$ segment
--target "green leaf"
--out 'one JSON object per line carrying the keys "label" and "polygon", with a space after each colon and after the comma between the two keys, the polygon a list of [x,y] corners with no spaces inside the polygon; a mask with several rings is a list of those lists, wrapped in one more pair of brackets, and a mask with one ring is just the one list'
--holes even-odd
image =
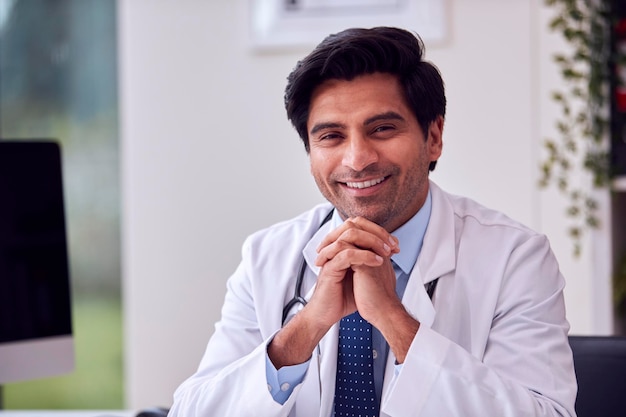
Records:
{"label": "green leaf", "polygon": [[551,153],[549,154],[554,154],[556,151],[556,145],[554,141],[550,139],[546,139],[544,142],[544,145],[546,149]]}
{"label": "green leaf", "polygon": [[583,79],[584,75],[583,73],[572,68],[564,68],[561,73],[565,80],[578,80]]}
{"label": "green leaf", "polygon": [[560,53],[556,53],[553,57],[553,61],[560,64],[566,64],[571,65],[571,61],[569,57],[565,56],[565,55]]}
{"label": "green leaf", "polygon": [[571,9],[569,12],[569,17],[575,21],[579,22],[583,20],[584,16],[580,10],[576,9]]}
{"label": "green leaf", "polygon": [[565,101],[565,98],[563,93],[559,91],[553,91],[551,95],[553,100],[558,101],[556,102],[561,102]]}
{"label": "green leaf", "polygon": [[585,223],[588,227],[596,229],[599,228],[600,224],[599,220],[597,217],[593,216],[588,216],[587,218],[586,216],[586,221]]}
{"label": "green leaf", "polygon": [[[540,186],[554,185],[569,198],[567,213],[576,222],[568,231],[573,243],[574,254],[578,256],[582,250],[581,237],[585,229],[597,227],[599,220],[595,214],[598,209],[598,202],[578,190],[571,190],[569,182],[570,175],[580,169],[590,172],[593,185],[606,187],[609,183],[609,157],[606,149],[610,125],[608,114],[610,104],[609,79],[610,75],[608,62],[610,57],[609,30],[614,19],[609,13],[609,2],[605,0],[544,0],[545,4],[553,9],[555,14],[548,24],[551,30],[558,31],[569,45],[568,53],[558,52],[552,55],[559,74],[567,86],[566,91],[553,91],[550,96],[559,106],[560,116],[554,121],[558,137],[544,140],[545,158],[539,166],[541,174]],[[626,53],[621,53],[612,60],[615,65],[626,65]]]}
{"label": "green leaf", "polygon": [[574,226],[570,227],[568,231],[571,238],[580,238],[581,234],[581,230],[579,227]]}
{"label": "green leaf", "polygon": [[561,16],[557,16],[549,22],[549,28],[554,31],[563,27],[566,23],[565,19]]}
{"label": "green leaf", "polygon": [[569,206],[566,211],[567,215],[571,217],[575,217],[579,215],[580,214],[580,210],[579,207],[575,206]]}
{"label": "green leaf", "polygon": [[586,208],[590,211],[596,211],[598,208],[598,203],[595,199],[588,197],[585,200],[585,204]]}

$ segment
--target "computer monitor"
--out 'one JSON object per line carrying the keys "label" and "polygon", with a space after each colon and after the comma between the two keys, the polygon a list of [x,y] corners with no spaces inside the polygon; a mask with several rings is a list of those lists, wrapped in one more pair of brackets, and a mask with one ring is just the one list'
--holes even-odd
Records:
{"label": "computer monitor", "polygon": [[47,377],[71,372],[74,368],[74,347],[72,330],[70,286],[60,148],[54,141],[18,141],[0,140],[0,384]]}

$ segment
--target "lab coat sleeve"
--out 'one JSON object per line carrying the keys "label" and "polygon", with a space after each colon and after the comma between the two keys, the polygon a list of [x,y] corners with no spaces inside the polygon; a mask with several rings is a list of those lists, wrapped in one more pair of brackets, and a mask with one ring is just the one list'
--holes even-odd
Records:
{"label": "lab coat sleeve", "polygon": [[496,416],[500,417],[545,416],[575,416],[574,405],[576,394],[576,386],[571,351],[567,340],[568,324],[565,319],[565,310],[562,292],[564,281],[545,237],[536,235],[515,249],[508,260],[504,274],[499,283],[498,295],[492,317],[476,317],[469,320],[481,320],[492,324],[480,353],[472,353],[426,326],[421,326],[414,339],[402,368],[392,381],[391,387],[382,404],[382,416],[402,417],[407,416]]}
{"label": "lab coat sleeve", "polygon": [[[259,311],[267,301],[257,294],[249,274],[249,246],[244,244],[244,259],[228,282],[221,320],[216,324],[215,331],[209,342],[197,372],[181,384],[174,394],[174,402],[170,411],[169,417],[258,416],[287,416],[293,406],[302,383],[297,386],[292,394],[283,405],[276,402],[269,391],[266,375],[266,347],[276,331],[265,335],[259,323]],[[280,321],[280,311],[276,314]]]}

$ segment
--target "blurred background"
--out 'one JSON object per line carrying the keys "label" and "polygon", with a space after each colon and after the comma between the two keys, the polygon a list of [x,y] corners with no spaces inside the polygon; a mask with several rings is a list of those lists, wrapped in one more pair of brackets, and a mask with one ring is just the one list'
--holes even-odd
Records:
{"label": "blurred background", "polygon": [[118,128],[116,1],[95,0],[0,0],[0,136],[4,139],[54,139],[60,143],[62,152],[73,305],[73,319],[76,355],[76,370],[71,375],[4,385],[3,401],[6,409],[87,409],[92,408],[123,409],[123,372],[120,261],[120,174]]}
{"label": "blurred background", "polygon": [[[77,357],[75,373],[61,377],[4,386],[5,408],[112,409],[169,406],[175,388],[195,371],[220,313],[227,280],[239,262],[241,244],[249,233],[296,215],[323,200],[311,178],[306,152],[285,116],[282,97],[288,73],[326,33],[336,29],[321,11],[329,9],[326,0],[0,0],[0,135],[4,138],[56,138],[63,146]],[[550,93],[562,83],[552,55],[568,47],[547,25],[555,13],[540,0],[363,0],[345,0],[338,22],[348,25],[384,24],[379,9],[407,3],[431,14],[428,19],[402,20],[402,26],[425,35],[426,59],[436,63],[445,79],[448,102],[443,155],[431,179],[450,192],[469,196],[522,222],[548,236],[567,280],[566,301],[573,334],[608,334],[613,332],[610,265],[611,220],[608,209],[601,212],[603,227],[584,236],[582,256],[574,258],[564,213],[567,203],[555,189],[541,190],[538,186],[544,139],[555,134],[558,109]],[[265,18],[297,3],[313,9],[313,24],[322,30],[309,38],[299,38],[296,26],[273,31],[277,24]],[[358,5],[377,6],[376,13],[354,18]],[[608,192],[598,197],[606,203]]]}

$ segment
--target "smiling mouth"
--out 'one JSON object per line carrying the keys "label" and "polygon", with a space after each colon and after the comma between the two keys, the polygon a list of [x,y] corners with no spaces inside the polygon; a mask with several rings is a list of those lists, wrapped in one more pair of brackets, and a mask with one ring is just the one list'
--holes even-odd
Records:
{"label": "smiling mouth", "polygon": [[345,182],[346,186],[350,188],[361,189],[363,189],[371,187],[381,183],[382,182],[387,178],[385,177],[375,179],[366,181],[358,182]]}

